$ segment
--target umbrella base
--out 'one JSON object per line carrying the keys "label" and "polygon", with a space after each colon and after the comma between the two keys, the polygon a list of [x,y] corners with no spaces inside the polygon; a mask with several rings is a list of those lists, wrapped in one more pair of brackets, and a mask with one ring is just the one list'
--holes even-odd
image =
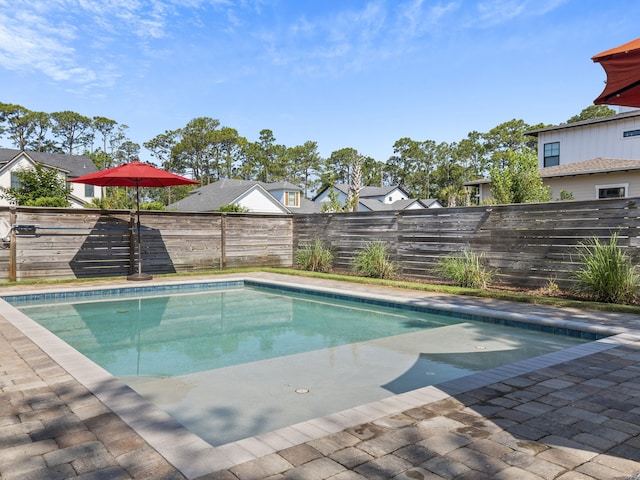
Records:
{"label": "umbrella base", "polygon": [[144,281],[151,280],[153,277],[151,275],[143,273],[137,273],[126,276],[128,277],[125,278],[130,281]]}

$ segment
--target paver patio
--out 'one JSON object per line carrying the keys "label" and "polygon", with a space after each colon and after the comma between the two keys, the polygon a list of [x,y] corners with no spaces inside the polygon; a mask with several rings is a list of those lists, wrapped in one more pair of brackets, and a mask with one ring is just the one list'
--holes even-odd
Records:
{"label": "paver patio", "polygon": [[[221,468],[193,475],[194,470],[174,467],[170,444],[156,450],[139,432],[139,425],[130,426],[92,391],[71,375],[6,318],[0,317],[0,479],[9,479],[241,479],[413,479],[511,479],[515,480],[542,479],[578,480],[637,479],[640,468],[640,320],[637,316],[577,311],[456,297],[456,303],[487,309],[510,309],[524,315],[543,315],[561,322],[578,322],[618,329],[619,336],[590,344],[578,352],[560,353],[519,366],[503,367],[431,388],[430,393],[396,396],[392,414],[379,413],[374,419],[359,423],[350,418],[352,426],[338,429],[328,420],[311,423],[314,432],[298,430],[299,442],[273,434],[217,449],[233,460]],[[441,295],[350,285],[349,289],[383,295],[416,296],[442,302],[455,299]],[[340,283],[296,278],[295,282],[345,289]],[[359,411],[363,419],[377,408],[374,404]],[[265,279],[282,279],[286,277],[262,273],[254,276]],[[177,453],[188,466],[189,449]],[[248,455],[238,454],[241,445]],[[201,460],[194,455],[193,465]]]}

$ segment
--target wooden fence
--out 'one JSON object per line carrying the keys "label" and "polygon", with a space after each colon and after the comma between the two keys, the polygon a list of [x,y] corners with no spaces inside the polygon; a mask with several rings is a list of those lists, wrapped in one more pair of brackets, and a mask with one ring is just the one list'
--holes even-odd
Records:
{"label": "wooden fence", "polygon": [[[125,211],[112,211],[18,207],[18,209],[0,208],[0,219],[4,219],[13,229],[0,243],[0,280],[84,278],[123,276],[133,272],[137,261],[135,245],[134,215]],[[143,272],[151,274],[178,273],[244,266],[292,266],[292,221],[291,216],[234,214],[207,214],[164,212],[141,212],[142,260]]]}
{"label": "wooden fence", "polygon": [[[497,272],[496,281],[506,285],[540,286],[552,279],[564,288],[572,283],[572,274],[579,266],[580,245],[595,236],[607,242],[613,233],[619,234],[619,245],[637,262],[640,258],[639,212],[640,198],[591,201],[554,202],[538,204],[332,214],[280,215],[149,212],[141,212],[143,272],[152,274],[193,272],[230,267],[292,266],[295,249],[318,237],[334,249],[336,269],[350,269],[355,254],[370,241],[381,240],[387,244],[392,258],[406,276],[435,279],[434,267],[442,256],[468,248],[483,255],[489,267]],[[12,227],[0,245],[0,280],[109,277],[128,275],[136,264],[134,236],[134,218],[132,212],[21,207],[16,208],[0,207],[0,219]]]}
{"label": "wooden fence", "polygon": [[341,214],[328,214],[309,216],[294,216],[294,248],[319,237],[334,250],[336,268],[349,269],[356,253],[369,241],[380,240],[388,245],[392,260],[396,262],[405,276],[429,279],[438,279],[433,270],[440,258],[450,253],[468,249],[483,255],[488,267],[496,272],[495,281],[506,285],[541,286],[552,280],[562,287],[569,287],[573,282],[573,272],[581,265],[579,253],[584,250],[580,245],[596,236],[607,243],[614,232],[619,235],[619,244],[637,262],[640,257],[636,248],[640,245],[638,199],[616,199],[610,200],[559,202],[483,207],[470,207]]}

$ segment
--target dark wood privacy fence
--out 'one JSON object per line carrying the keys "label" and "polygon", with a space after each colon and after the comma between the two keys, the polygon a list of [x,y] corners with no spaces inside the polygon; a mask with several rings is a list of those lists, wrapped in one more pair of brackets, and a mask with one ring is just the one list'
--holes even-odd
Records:
{"label": "dark wood privacy fence", "polygon": [[[580,244],[596,236],[607,242],[613,233],[619,234],[619,244],[636,261],[640,259],[638,198],[576,202],[556,202],[537,204],[338,214],[280,215],[141,212],[143,247],[143,271],[152,274],[210,270],[228,267],[293,266],[295,248],[318,237],[334,249],[337,269],[350,269],[355,254],[370,241],[379,240],[386,242],[393,258],[406,276],[435,279],[434,267],[442,256],[468,248],[483,255],[489,267],[497,272],[496,281],[508,285],[542,286],[551,278],[563,287],[571,284],[573,271],[579,267]],[[136,261],[132,231],[134,219],[130,212],[71,209],[19,208],[0,207],[0,219],[13,227],[0,244],[0,280],[39,278],[90,278],[128,275]]]}
{"label": "dark wood privacy fence", "polygon": [[579,259],[580,245],[596,236],[607,243],[614,232],[619,235],[619,244],[637,261],[639,244],[639,199],[616,199],[584,202],[559,202],[483,207],[449,208],[392,212],[298,216],[294,218],[294,247],[319,237],[334,249],[336,268],[349,269],[354,256],[368,241],[381,240],[388,245],[392,258],[406,276],[437,279],[434,269],[438,260],[449,253],[469,249],[483,255],[488,267],[496,271],[495,281],[506,285],[541,286],[552,280],[562,287],[569,287],[573,282],[572,273],[580,266]]}

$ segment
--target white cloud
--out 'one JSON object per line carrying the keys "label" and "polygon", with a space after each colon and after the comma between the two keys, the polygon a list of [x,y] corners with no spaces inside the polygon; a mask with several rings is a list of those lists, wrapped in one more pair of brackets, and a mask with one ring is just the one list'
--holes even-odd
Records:
{"label": "white cloud", "polygon": [[431,3],[425,5],[425,0],[412,0],[412,1],[399,5],[397,15],[397,28],[399,37],[404,38],[418,38],[432,31],[435,26],[446,20],[446,16],[458,10],[459,6],[459,2],[452,1],[435,4]]}
{"label": "white cloud", "polygon": [[114,66],[93,61],[103,55],[106,50],[115,43],[130,47],[131,39],[155,39],[164,37],[168,17],[174,8],[171,1],[146,0],[16,0],[18,4],[0,0],[0,66],[10,70],[34,72],[38,71],[56,81],[69,81],[81,84],[108,84],[114,80]]}
{"label": "white cloud", "polygon": [[55,30],[49,25],[45,18],[29,13],[20,12],[12,19],[0,13],[0,64],[11,70],[38,70],[55,79],[67,79],[69,67],[73,62],[74,50],[66,43],[75,36],[74,27],[67,25],[61,25]]}
{"label": "white cloud", "polygon": [[477,15],[474,20],[477,25],[487,27],[492,27],[522,16],[537,16],[545,14],[557,8],[569,0],[488,0],[479,2],[477,8]]}
{"label": "white cloud", "polygon": [[323,13],[312,17],[307,14],[299,15],[276,29],[264,27],[253,36],[263,45],[268,57],[268,61],[275,65],[289,67],[295,72],[306,75],[329,75],[342,72],[346,69],[358,69],[364,64],[379,56],[376,52],[381,39],[385,37],[388,31],[387,20],[388,11],[383,0],[368,1],[360,9],[328,9]]}
{"label": "white cloud", "polygon": [[346,6],[341,2],[330,2],[322,8],[308,8],[298,3],[292,6],[272,0],[0,0],[0,66],[11,70],[38,71],[57,81],[72,81],[89,85],[109,85],[123,73],[117,61],[145,66],[145,60],[181,54],[171,50],[195,32],[222,51],[226,41],[253,63],[251,71],[260,70],[260,61],[307,75],[337,75],[365,68],[425,47],[427,39],[455,28],[491,27],[523,15],[542,15],[569,0],[422,0],[364,0],[355,6]]}

